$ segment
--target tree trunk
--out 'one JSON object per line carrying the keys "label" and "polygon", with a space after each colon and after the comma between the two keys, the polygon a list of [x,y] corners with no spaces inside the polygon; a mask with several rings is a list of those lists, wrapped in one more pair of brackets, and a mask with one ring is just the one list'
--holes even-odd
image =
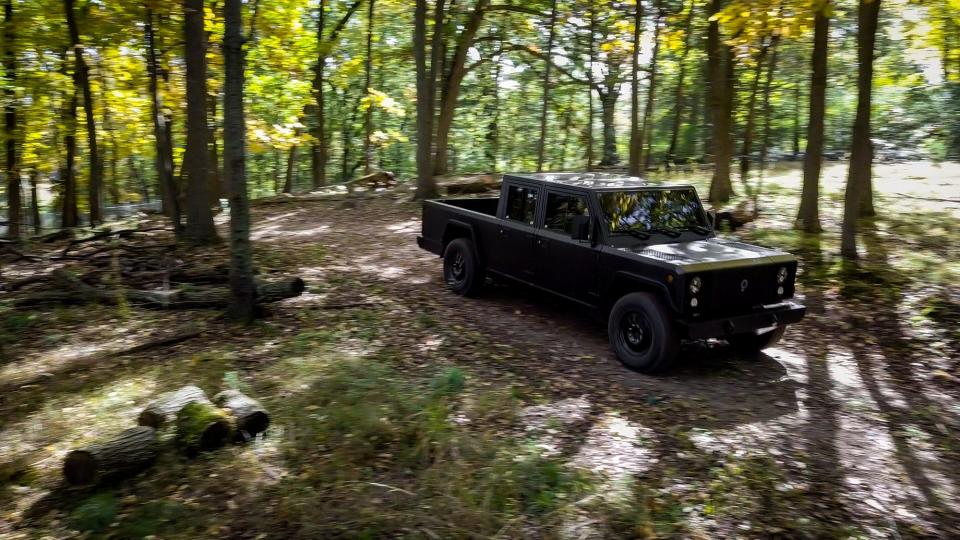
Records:
{"label": "tree trunk", "polygon": [[230,279],[231,298],[227,313],[230,319],[245,323],[252,322],[256,312],[256,294],[252,264],[252,249],[250,241],[250,222],[246,164],[246,129],[244,115],[245,54],[243,50],[244,38],[242,34],[242,0],[225,0],[224,11],[224,30],[223,47],[225,76],[223,113],[224,117],[224,170],[227,183],[230,208]]}
{"label": "tree trunk", "polygon": [[613,166],[619,163],[620,159],[617,153],[615,119],[615,107],[619,96],[615,85],[607,84],[607,90],[600,97],[602,112],[603,148],[603,155],[600,164],[602,166]]}
{"label": "tree trunk", "polygon": [[[76,152],[77,100],[76,88],[72,88],[64,114],[64,132],[65,158],[63,174],[63,180],[61,226],[65,228],[77,227],[79,223],[79,217],[77,205],[77,188],[75,158]],[[63,57],[63,74],[66,75],[66,53]]]}
{"label": "tree trunk", "polygon": [[22,195],[20,173],[17,162],[17,145],[16,140],[17,126],[16,74],[15,25],[12,0],[6,0],[4,7],[4,47],[5,51],[3,63],[5,74],[7,80],[5,112],[5,129],[6,149],[5,174],[7,182],[8,223],[7,238],[17,239],[21,236],[22,208]]}
{"label": "tree trunk", "polygon": [[[428,70],[426,45],[427,39],[427,0],[416,0],[413,42],[417,84],[417,132],[416,155],[417,179],[416,199],[425,199],[437,196],[436,184],[433,176],[432,159],[432,128],[434,108],[434,61]],[[435,10],[439,16],[436,25],[438,29],[442,26],[442,20],[444,0],[437,0]],[[434,48],[438,45],[434,40]],[[441,34],[437,31],[435,37]]]}
{"label": "tree trunk", "polygon": [[213,396],[213,402],[223,409],[233,417],[238,434],[248,439],[266,430],[270,422],[270,418],[268,413],[259,402],[236,390],[225,390]]}
{"label": "tree trunk", "polygon": [[556,34],[557,0],[552,0],[551,5],[551,12],[549,22],[549,31],[546,52],[546,60],[543,83],[543,93],[540,124],[540,135],[538,140],[537,153],[537,172],[542,171],[545,160],[547,127],[551,82],[552,54]]}
{"label": "tree trunk", "polygon": [[[772,113],[770,100],[773,81],[776,70],[778,57],[778,46],[780,38],[779,33],[772,38],[770,45],[770,59],[764,84],[762,111],[763,110],[764,123],[762,141],[760,153],[760,163],[761,181],[766,167],[771,136]],[[755,194],[756,195],[760,188],[759,182]],[[755,210],[757,206],[755,203]]]}
{"label": "tree trunk", "polygon": [[30,172],[30,180],[31,200],[30,204],[31,216],[31,221],[33,228],[35,234],[40,234],[42,227],[41,216],[40,216],[38,196],[38,173],[36,169],[32,169]]}
{"label": "tree trunk", "polygon": [[477,0],[477,3],[470,15],[463,30],[459,33],[457,43],[448,70],[442,68],[444,60],[442,49],[435,45],[443,43],[442,12],[442,2],[437,5],[436,10],[440,17],[435,19],[435,30],[431,50],[433,60],[431,67],[433,75],[441,77],[440,111],[437,120],[434,144],[436,148],[433,159],[433,173],[438,176],[449,173],[448,161],[449,136],[453,121],[462,80],[466,74],[465,62],[490,0]]}
{"label": "tree trunk", "polygon": [[829,19],[827,15],[828,3],[815,14],[814,31],[814,46],[812,58],[812,72],[809,101],[809,117],[807,131],[807,146],[804,158],[803,183],[800,208],[797,219],[797,227],[807,232],[816,233],[821,231],[819,216],[819,185],[824,139],[824,129],[826,105],[827,63],[827,54],[829,27]]}
{"label": "tree trunk", "polygon": [[328,36],[324,37],[326,0],[320,0],[318,11],[317,37],[318,57],[314,68],[313,91],[315,99],[313,133],[316,142],[311,148],[311,177],[313,190],[317,190],[326,184],[326,167],[329,156],[328,142],[326,137],[325,100],[324,90],[325,78],[325,65],[330,49],[344,27],[363,2],[363,0],[355,0],[333,28]]}
{"label": "tree trunk", "polygon": [[326,0],[320,0],[318,12],[318,21],[317,40],[320,51],[314,70],[313,90],[315,101],[314,137],[317,142],[311,146],[311,169],[312,189],[317,190],[326,184],[326,164],[328,157],[325,123],[325,111],[324,78],[326,57],[324,49],[325,13]]}
{"label": "tree trunk", "polygon": [[760,86],[760,81],[769,47],[769,43],[763,43],[756,59],[750,93],[748,102],[746,123],[744,129],[742,146],[740,158],[740,178],[745,190],[749,193],[749,188],[748,179],[750,167],[750,155],[752,151],[756,113],[756,104]]}
{"label": "tree trunk", "polygon": [[209,169],[208,128],[207,124],[206,53],[204,23],[204,0],[184,0],[184,40],[186,67],[187,135],[181,175],[186,179],[186,226],[183,237],[192,243],[205,244],[216,242],[218,238],[210,205],[211,191]]}
{"label": "tree trunk", "polygon": [[682,116],[685,104],[684,88],[686,69],[686,60],[689,54],[692,23],[696,5],[692,0],[684,24],[684,43],[679,62],[679,68],[674,95],[674,107],[673,124],[670,141],[666,155],[665,164],[667,168],[673,167],[675,163],[680,129],[682,122]]}
{"label": "tree trunk", "polygon": [[728,96],[729,84],[728,80],[730,68],[726,65],[731,61],[730,55],[723,54],[725,46],[721,44],[719,22],[712,17],[722,10],[722,0],[712,0],[708,16],[710,17],[707,40],[710,93],[710,106],[713,118],[712,138],[715,157],[715,166],[708,199],[715,204],[728,202],[733,193],[730,177],[730,164],[732,157],[732,145],[731,112],[732,96]]}
{"label": "tree trunk", "polygon": [[188,404],[195,402],[210,403],[203,390],[196,386],[183,386],[177,390],[163,394],[148,404],[138,417],[138,425],[159,429],[175,421],[180,410]]}
{"label": "tree trunk", "polygon": [[654,46],[651,59],[647,99],[640,133],[642,144],[639,158],[641,171],[645,170],[650,164],[652,151],[651,144],[653,131],[656,100],[656,87],[658,71],[658,59],[660,47],[660,38],[662,11],[658,2],[655,7],[657,12],[654,22],[655,27],[654,36]]}
{"label": "tree trunk", "polygon": [[[375,10],[375,0],[368,0],[367,27],[365,69],[365,86],[364,93],[369,99],[372,95],[371,91],[372,81],[372,69],[373,37]],[[371,100],[367,105],[364,118],[364,138],[362,151],[364,163],[364,175],[372,173],[372,144],[371,142],[373,130],[373,104]]]}
{"label": "tree trunk", "polygon": [[82,54],[83,50],[75,17],[74,8],[74,0],[64,0],[65,10],[71,45],[75,58],[74,84],[77,89],[83,93],[85,116],[88,140],[89,165],[90,169],[88,187],[88,203],[90,211],[90,223],[92,227],[103,222],[101,203],[102,179],[102,164],[98,153],[93,100],[89,79],[89,69]]}
{"label": "tree trunk", "polygon": [[638,0],[633,13],[633,30],[631,68],[631,106],[630,137],[628,163],[628,175],[639,176],[643,173],[641,165],[641,158],[643,142],[643,133],[640,127],[640,103],[639,96],[640,74],[640,65],[639,61],[643,20],[643,9],[642,2]]}
{"label": "tree trunk", "polygon": [[872,189],[871,185],[873,150],[871,139],[871,115],[874,50],[881,0],[860,0],[858,11],[857,55],[859,64],[858,75],[858,100],[856,117],[853,129],[853,138],[848,177],[845,195],[844,214],[842,228],[841,253],[844,258],[853,259],[858,258],[856,241],[857,219],[863,212],[862,199]]}
{"label": "tree trunk", "polygon": [[793,159],[797,160],[800,153],[800,126],[801,86],[799,82],[795,82],[794,85],[794,101],[793,136]]}
{"label": "tree trunk", "polygon": [[588,92],[588,115],[586,131],[586,171],[592,171],[594,160],[594,124],[595,112],[593,94],[594,90],[593,69],[596,55],[595,48],[595,36],[597,15],[594,0],[589,0],[589,25],[588,56],[589,58],[587,70]]}
{"label": "tree trunk", "polygon": [[285,180],[283,189],[283,193],[289,194],[293,193],[293,179],[297,155],[298,146],[295,144],[290,147],[288,153],[288,157],[285,175]]}
{"label": "tree trunk", "polygon": [[171,142],[168,136],[169,132],[169,119],[165,114],[159,90],[160,65],[157,58],[156,45],[156,36],[152,10],[148,8],[145,14],[145,24],[144,29],[147,46],[147,62],[155,147],[155,166],[157,177],[157,181],[164,213],[171,219],[177,238],[182,234],[181,213],[178,187],[174,179],[174,174]]}
{"label": "tree trunk", "polygon": [[234,431],[234,426],[232,420],[226,413],[209,402],[195,402],[187,403],[177,414],[176,423],[176,437],[178,445],[189,455],[194,455],[201,451],[208,451],[222,447],[229,441]]}
{"label": "tree trunk", "polygon": [[152,464],[159,454],[160,446],[155,428],[139,426],[125,430],[110,440],[82,449],[73,450],[66,456],[63,467],[64,477],[69,484],[78,486],[93,485],[100,481],[138,472]]}
{"label": "tree trunk", "polygon": [[209,181],[210,205],[213,209],[219,206],[219,200],[227,193],[222,182],[220,171],[220,166],[219,151],[216,134],[217,129],[216,125],[217,121],[217,97],[216,92],[209,92],[206,97],[207,103],[207,123],[209,147]]}

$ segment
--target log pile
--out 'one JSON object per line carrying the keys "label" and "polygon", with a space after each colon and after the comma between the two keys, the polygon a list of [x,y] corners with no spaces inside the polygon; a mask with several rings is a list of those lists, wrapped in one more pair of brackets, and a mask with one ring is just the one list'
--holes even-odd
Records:
{"label": "log pile", "polygon": [[[81,236],[78,230],[66,230],[32,239],[23,245],[0,241],[0,263],[23,261],[14,275],[6,268],[5,275],[0,276],[0,291],[12,293],[13,305],[19,307],[43,304],[121,303],[159,309],[225,308],[230,300],[228,264],[209,261],[229,261],[226,245],[199,249],[176,244],[171,229],[157,221],[146,221],[135,227],[97,230]],[[301,295],[306,286],[300,278],[277,275],[268,277],[256,268],[258,303],[266,304]]]}
{"label": "log pile", "polygon": [[236,390],[228,390],[218,393],[212,402],[198,386],[186,386],[161,395],[147,405],[138,417],[138,426],[123,431],[101,442],[68,452],[63,464],[63,474],[67,483],[76,486],[91,486],[103,481],[141,472],[150,466],[164,448],[160,435],[162,430],[172,429],[177,449],[189,456],[196,456],[199,452],[215,450],[231,440],[241,443],[247,442],[266,430],[270,421],[269,414],[258,401]]}
{"label": "log pile", "polygon": [[478,174],[474,175],[467,175],[452,177],[442,177],[437,179],[437,187],[445,191],[448,196],[458,195],[482,194],[499,190],[502,180],[501,175],[489,174]]}

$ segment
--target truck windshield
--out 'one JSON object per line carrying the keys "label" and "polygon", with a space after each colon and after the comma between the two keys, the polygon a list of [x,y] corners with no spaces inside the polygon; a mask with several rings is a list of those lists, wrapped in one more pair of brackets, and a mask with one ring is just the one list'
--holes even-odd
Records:
{"label": "truck windshield", "polygon": [[690,188],[680,189],[660,189],[637,191],[600,192],[599,198],[609,231],[614,234],[625,234],[645,238],[654,233],[676,236],[685,231],[693,231],[699,234],[707,234],[710,230],[707,226],[701,205],[694,189]]}

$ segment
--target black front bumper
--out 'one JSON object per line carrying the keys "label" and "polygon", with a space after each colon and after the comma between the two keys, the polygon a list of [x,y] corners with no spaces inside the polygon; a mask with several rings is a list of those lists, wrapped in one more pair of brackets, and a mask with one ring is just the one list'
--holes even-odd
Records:
{"label": "black front bumper", "polygon": [[692,339],[720,338],[730,335],[750,332],[761,329],[785,325],[798,322],[804,317],[806,310],[805,306],[792,302],[786,302],[747,314],[702,321],[678,321],[679,325],[684,329],[687,338]]}

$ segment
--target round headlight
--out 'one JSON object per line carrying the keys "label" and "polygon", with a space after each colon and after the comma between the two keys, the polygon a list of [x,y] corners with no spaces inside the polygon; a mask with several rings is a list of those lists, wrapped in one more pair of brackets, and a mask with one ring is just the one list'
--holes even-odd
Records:
{"label": "round headlight", "polygon": [[701,291],[702,283],[701,277],[697,276],[692,278],[689,284],[689,290],[691,294],[696,294]]}
{"label": "round headlight", "polygon": [[785,283],[786,280],[788,276],[788,271],[786,267],[781,267],[778,271],[777,277],[778,283]]}
{"label": "round headlight", "polygon": [[694,308],[698,307],[698,303],[699,303],[697,298],[692,298],[690,301],[690,306]]}

